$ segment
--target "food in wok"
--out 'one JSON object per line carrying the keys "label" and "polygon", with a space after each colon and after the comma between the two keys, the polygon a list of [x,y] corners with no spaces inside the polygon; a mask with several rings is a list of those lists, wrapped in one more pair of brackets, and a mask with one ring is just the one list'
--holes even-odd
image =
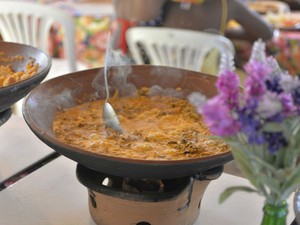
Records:
{"label": "food in wok", "polygon": [[57,112],[53,124],[53,130],[55,135],[64,142],[87,151],[111,156],[122,157],[140,160],[178,160],[195,158],[199,158],[229,151],[228,146],[220,140],[212,139],[209,130],[202,121],[201,116],[197,113],[196,108],[185,99],[170,96],[150,95],[149,88],[143,88],[139,90],[137,95],[133,97],[114,97],[111,102],[125,131],[124,135],[117,133],[105,127],[102,120],[102,113],[103,105],[105,100],[100,100],[88,102]]}

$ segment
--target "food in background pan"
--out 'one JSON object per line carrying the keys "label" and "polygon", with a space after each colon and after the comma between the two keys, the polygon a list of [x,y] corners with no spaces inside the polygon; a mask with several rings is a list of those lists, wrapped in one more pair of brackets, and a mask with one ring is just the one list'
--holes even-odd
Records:
{"label": "food in background pan", "polygon": [[18,82],[29,78],[35,75],[36,74],[39,67],[38,63],[35,62],[35,59],[31,58],[29,60],[26,65],[24,69],[18,71],[13,69],[13,64],[17,62],[21,62],[25,60],[23,56],[22,55],[10,56],[6,56],[4,52],[0,52],[0,62],[5,64],[7,65],[0,65],[0,88],[8,86]]}
{"label": "food in background pan", "polygon": [[300,25],[300,13],[296,13],[296,12],[294,13],[275,14],[270,13],[265,16],[266,21],[276,28],[283,29],[299,29]]}
{"label": "food in background pan", "polygon": [[247,2],[248,7],[257,12],[261,14],[274,13],[279,13],[288,12],[290,11],[289,7],[286,3],[273,1],[255,1],[251,2]]}

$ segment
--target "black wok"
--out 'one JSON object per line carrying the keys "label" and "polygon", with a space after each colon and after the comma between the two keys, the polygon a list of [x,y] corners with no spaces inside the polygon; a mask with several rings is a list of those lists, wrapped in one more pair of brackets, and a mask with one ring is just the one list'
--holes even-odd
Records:
{"label": "black wok", "polygon": [[[53,118],[56,111],[76,105],[99,97],[104,99],[105,93],[103,88],[103,68],[82,71],[69,74],[44,82],[32,91],[25,99],[23,107],[23,114],[27,123],[34,133],[44,142],[52,148],[63,155],[91,169],[116,176],[136,178],[172,178],[188,176],[220,166],[233,159],[230,152],[220,154],[212,156],[194,159],[171,161],[138,160],[127,158],[121,158],[88,152],[81,149],[64,143],[57,139],[53,133],[52,128]],[[138,87],[148,86],[149,87],[156,84],[164,88],[174,88],[181,87],[186,94],[196,91],[204,92],[207,97],[211,97],[216,94],[216,89],[215,85],[216,77],[196,72],[173,68],[158,66],[140,65],[142,66],[127,66],[113,67],[110,74],[109,83],[112,88],[112,94],[116,88],[127,85],[128,82],[134,84]],[[98,94],[92,84],[98,73],[101,74],[97,83],[102,85],[98,89]],[[122,80],[123,72],[129,72],[129,76],[125,76],[127,83],[125,84]],[[120,91],[120,95],[126,95],[126,91]]]}

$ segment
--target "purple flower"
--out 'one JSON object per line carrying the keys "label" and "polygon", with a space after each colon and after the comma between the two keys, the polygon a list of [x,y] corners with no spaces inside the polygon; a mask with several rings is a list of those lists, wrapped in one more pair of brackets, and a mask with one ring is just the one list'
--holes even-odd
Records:
{"label": "purple flower", "polygon": [[264,138],[262,133],[261,130],[261,121],[256,117],[254,112],[253,111],[252,107],[248,108],[249,107],[246,107],[238,111],[238,118],[241,128],[240,128],[242,132],[246,135],[248,143],[251,144],[261,144],[264,142]]}
{"label": "purple flower", "polygon": [[245,69],[248,73],[248,77],[246,78],[245,85],[245,100],[249,100],[251,98],[259,98],[263,95],[264,95],[267,90],[265,82],[267,76],[270,71],[269,67],[267,67],[264,65],[258,62],[252,61],[254,62],[246,64]]}
{"label": "purple flower", "polygon": [[288,74],[282,74],[281,78],[280,79],[280,84],[285,93],[291,93],[291,92],[299,87],[300,87],[300,82],[299,77],[293,77]]}
{"label": "purple flower", "polygon": [[282,104],[277,94],[275,93],[270,92],[266,92],[266,94],[262,96],[256,109],[256,111],[257,115],[261,118],[266,119],[274,117],[282,112]]}
{"label": "purple flower", "polygon": [[299,107],[300,103],[300,87],[298,88],[293,90],[292,93],[293,98],[294,102],[294,104],[298,105]]}
{"label": "purple flower", "polygon": [[[286,94],[291,94],[292,101],[296,108],[300,106],[300,82],[299,77],[293,77],[287,74],[283,74],[281,77],[280,81],[279,81],[281,86],[283,90]],[[290,104],[292,104],[291,102]]]}
{"label": "purple flower", "polygon": [[229,109],[237,108],[239,103],[239,77],[233,72],[229,70],[228,70],[226,71],[225,71],[220,74],[216,84],[216,88],[217,87],[219,92],[219,96],[223,99],[226,104],[227,102]]}
{"label": "purple flower", "polygon": [[293,102],[293,99],[291,94],[287,93],[282,93],[278,96],[283,108],[282,111],[285,116],[289,116],[293,114],[297,109]]}
{"label": "purple flower", "polygon": [[272,56],[268,56],[266,59],[266,62],[271,69],[270,76],[270,77],[274,77],[274,76],[276,77],[281,76],[286,72],[283,72],[278,63],[276,59]]}
{"label": "purple flower", "polygon": [[[274,123],[280,124],[285,123],[289,116],[300,116],[300,78],[291,77],[288,73],[282,71],[274,58],[265,59],[264,54],[261,54],[263,45],[257,45],[256,51],[252,55],[251,60],[246,64],[244,68],[248,76],[245,81],[243,94],[240,92],[238,76],[232,71],[228,70],[222,70],[216,83],[218,90],[218,95],[210,100],[201,107],[204,121],[212,133],[219,136],[234,136],[239,132],[247,139],[247,143],[255,148],[258,145],[262,145],[267,148],[272,155],[288,145],[286,129],[278,130]],[[238,142],[241,142],[240,136],[235,136]]]}
{"label": "purple flower", "polygon": [[289,144],[288,143],[286,139],[283,135],[282,132],[264,132],[264,136],[268,146],[268,149],[271,154],[275,154],[277,151],[283,147],[285,147]]}
{"label": "purple flower", "polygon": [[268,64],[265,64],[254,60],[252,61],[247,63],[244,67],[245,71],[247,72],[248,76],[254,76],[258,77],[262,80],[265,80],[271,72],[272,70]]}
{"label": "purple flower", "polygon": [[283,88],[281,86],[280,81],[280,77],[278,76],[276,76],[266,80],[265,83],[266,81],[266,86],[269,91],[278,93],[278,94],[282,92],[283,92]]}
{"label": "purple flower", "polygon": [[234,118],[229,109],[227,105],[225,105],[222,98],[219,95],[209,100],[206,104],[202,106],[201,111],[204,118],[205,123],[213,134],[220,136],[229,136],[234,135],[239,131],[240,127],[240,125],[238,121]]}

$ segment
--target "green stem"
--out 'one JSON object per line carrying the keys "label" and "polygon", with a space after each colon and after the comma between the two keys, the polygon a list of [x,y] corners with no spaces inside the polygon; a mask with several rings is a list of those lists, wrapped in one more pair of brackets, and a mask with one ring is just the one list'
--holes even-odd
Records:
{"label": "green stem", "polygon": [[277,168],[281,168],[283,167],[283,163],[285,156],[284,158],[285,151],[286,150],[282,148],[276,153],[278,154],[276,158],[275,167]]}

